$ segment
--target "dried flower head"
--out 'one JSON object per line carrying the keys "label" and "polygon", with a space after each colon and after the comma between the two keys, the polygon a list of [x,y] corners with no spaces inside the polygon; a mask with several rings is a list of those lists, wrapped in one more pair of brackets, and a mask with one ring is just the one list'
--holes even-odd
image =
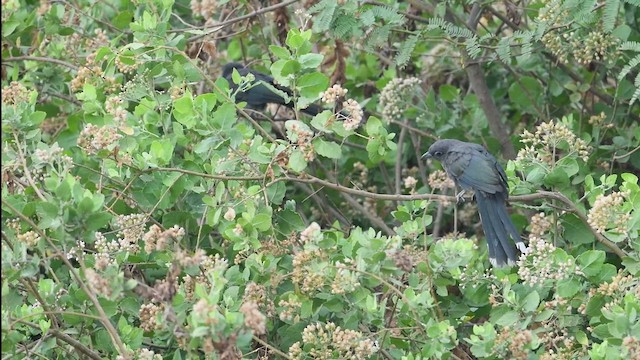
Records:
{"label": "dried flower head", "polygon": [[266,319],[265,315],[260,312],[258,304],[252,301],[247,301],[242,304],[239,310],[244,316],[244,322],[245,326],[253,331],[257,335],[262,335],[266,333]]}
{"label": "dried flower head", "polygon": [[148,332],[161,329],[163,324],[159,321],[159,315],[163,313],[164,307],[162,304],[158,305],[151,303],[146,303],[141,305],[139,312],[140,326],[144,331]]}
{"label": "dried flower head", "polygon": [[554,254],[556,247],[552,244],[545,241],[544,239],[531,235],[529,238],[529,247],[526,253],[522,254],[517,262],[518,270],[518,274],[525,284],[532,287],[542,285],[548,281],[558,281],[568,278],[573,275],[582,275],[581,271],[572,258],[568,258],[564,261],[556,260]]}
{"label": "dried flower head", "polygon": [[413,100],[416,95],[422,93],[418,91],[421,81],[417,78],[411,77],[406,79],[396,78],[392,79],[383,89],[380,96],[380,104],[382,108],[382,114],[384,119],[388,121],[395,120],[399,120],[402,116],[403,112],[413,105]]}
{"label": "dried flower head", "polygon": [[302,342],[297,342],[292,345],[289,350],[289,356],[293,359],[304,359],[308,358],[317,359],[333,359],[337,358],[344,359],[363,360],[369,358],[379,350],[373,341],[364,337],[362,333],[358,331],[347,329],[343,329],[330,322],[326,324],[319,323],[308,325],[303,331],[302,338]]}
{"label": "dried flower head", "polygon": [[321,238],[321,229],[319,225],[315,222],[312,222],[311,224],[300,233],[300,240],[304,243],[314,242],[320,238]]}
{"label": "dried flower head", "polygon": [[[343,111],[339,113],[339,117],[344,118],[343,127],[348,131],[354,130],[359,127],[363,120],[364,113],[361,107],[358,102],[352,99],[347,99],[343,104]],[[344,115],[345,111],[348,115]]]}
{"label": "dried flower head", "polygon": [[521,142],[526,145],[520,150],[515,161],[524,164],[537,164],[541,163],[552,167],[560,157],[575,157],[580,158],[584,161],[587,161],[592,148],[583,140],[577,137],[562,123],[553,121],[545,122],[536,127],[536,131],[532,133],[525,129],[522,135]]}
{"label": "dried flower head", "polygon": [[29,102],[30,92],[22,83],[12,81],[9,85],[2,88],[2,104],[15,105],[22,102]]}
{"label": "dried flower head", "polygon": [[335,104],[337,100],[345,96],[348,90],[343,88],[340,84],[334,84],[333,86],[320,94],[322,102],[331,105]]}
{"label": "dried flower head", "polygon": [[428,180],[429,186],[433,189],[438,189],[443,192],[450,188],[454,188],[455,184],[451,178],[447,175],[445,171],[439,170],[430,173]]}
{"label": "dried flower head", "polygon": [[628,193],[614,192],[608,195],[601,194],[597,197],[593,207],[589,210],[588,217],[588,222],[598,233],[603,233],[608,229],[613,229],[615,232],[624,234],[628,232],[631,218],[631,212],[628,212],[623,209],[623,204],[625,200],[629,195]]}
{"label": "dried flower head", "polygon": [[78,146],[87,152],[88,154],[92,155],[102,150],[106,150],[113,151],[115,146],[117,146],[117,142],[122,138],[122,135],[118,133],[116,128],[112,126],[98,126],[91,124],[87,124],[81,132],[77,141]]}

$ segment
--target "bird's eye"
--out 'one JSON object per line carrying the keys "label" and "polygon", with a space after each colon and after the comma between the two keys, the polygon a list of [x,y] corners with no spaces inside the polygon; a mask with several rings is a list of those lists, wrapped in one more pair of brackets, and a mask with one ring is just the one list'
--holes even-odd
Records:
{"label": "bird's eye", "polygon": [[442,152],[440,151],[436,151],[434,155],[437,156],[441,156],[442,154]]}

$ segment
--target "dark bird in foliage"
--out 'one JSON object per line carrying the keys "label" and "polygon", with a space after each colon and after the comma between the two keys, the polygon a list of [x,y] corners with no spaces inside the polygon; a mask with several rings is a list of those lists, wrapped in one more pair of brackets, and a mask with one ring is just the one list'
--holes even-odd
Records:
{"label": "dark bird in foliage", "polygon": [[495,266],[514,265],[518,257],[516,248],[525,254],[527,249],[507,212],[506,203],[508,196],[507,177],[503,169],[494,157],[482,145],[451,139],[443,139],[435,142],[422,157],[438,159],[448,175],[462,191],[456,195],[459,202],[466,191],[472,190],[474,193],[488,246],[490,262]]}
{"label": "dark bird in foliage", "polygon": [[[260,111],[264,110],[267,104],[272,103],[283,105],[293,109],[294,105],[292,101],[287,102],[283,96],[272,90],[274,88],[285,93],[291,97],[293,94],[291,89],[276,84],[272,77],[263,73],[245,67],[241,64],[236,62],[224,65],[222,71],[222,75],[228,82],[234,92],[239,86],[233,82],[232,77],[233,71],[235,68],[242,77],[252,74],[255,78],[250,87],[244,91],[239,91],[236,95],[236,102],[246,102],[249,108]],[[315,116],[323,110],[319,105],[311,104],[306,108],[300,110],[311,116]]]}

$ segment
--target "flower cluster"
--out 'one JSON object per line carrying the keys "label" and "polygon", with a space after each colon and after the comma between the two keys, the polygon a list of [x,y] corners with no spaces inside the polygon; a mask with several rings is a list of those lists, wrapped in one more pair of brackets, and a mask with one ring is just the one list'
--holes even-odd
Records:
{"label": "flower cluster", "polygon": [[363,120],[364,114],[363,110],[358,102],[352,99],[348,99],[342,104],[344,113],[345,112],[349,114],[344,116],[343,112],[339,113],[339,116],[344,118],[343,127],[348,131],[354,130],[359,127]]}
{"label": "flower cluster", "polygon": [[218,6],[218,0],[191,0],[190,5],[192,13],[201,17],[205,19],[210,19]]}
{"label": "flower cluster", "polygon": [[[602,112],[599,114],[593,115],[588,119],[588,123],[594,126],[602,126],[607,118],[606,113]],[[614,125],[612,124],[607,124],[612,126]]]}
{"label": "flower cluster", "polygon": [[368,183],[368,170],[367,166],[363,163],[359,161],[358,161],[353,164],[354,173],[355,171],[358,175],[358,180],[352,180],[356,186],[360,188],[364,188],[366,186],[364,185]]}
{"label": "flower cluster", "polygon": [[539,341],[549,350],[540,357],[540,359],[552,360],[559,359],[571,359],[580,358],[575,351],[566,351],[575,347],[576,340],[574,336],[569,335],[569,331],[565,328],[559,326],[557,319],[553,318],[542,322],[542,327],[543,331],[538,334]]}
{"label": "flower cluster", "polygon": [[242,304],[239,310],[244,316],[244,325],[248,328],[252,330],[255,335],[262,335],[266,333],[266,319],[265,315],[260,312],[259,307],[257,303],[253,301],[247,301]]}
{"label": "flower cluster", "polygon": [[536,236],[529,236],[529,247],[526,254],[522,254],[517,262],[518,270],[518,274],[523,283],[531,287],[544,284],[548,280],[556,281],[565,279],[572,275],[584,275],[574,263],[572,258],[569,258],[565,261],[557,261],[553,255],[557,247]]}
{"label": "flower cluster", "polygon": [[217,315],[219,315],[219,311],[218,306],[214,304],[210,304],[206,299],[201,299],[193,305],[193,309],[192,314],[195,318],[199,322],[203,323],[207,325],[213,325],[218,322]]}
{"label": "flower cluster", "polygon": [[530,225],[530,236],[538,238],[542,238],[551,228],[552,223],[550,217],[545,214],[546,213],[541,212],[541,213],[534,214],[531,218]]}
{"label": "flower cluster", "polygon": [[[593,288],[589,290],[589,299],[595,296],[603,296],[607,298],[607,302],[602,307],[602,311],[611,311],[615,306],[619,306],[627,294],[633,294],[637,297],[640,297],[640,282],[637,278],[627,274],[624,270],[620,270],[617,275],[612,278],[611,281],[600,284],[597,288]],[[586,305],[589,301],[585,301],[578,310],[581,314],[586,314]]]}
{"label": "flower cluster", "polygon": [[185,236],[185,229],[176,225],[166,230],[162,231],[160,227],[155,224],[150,227],[148,232],[146,232],[142,238],[145,244],[145,252],[150,253],[153,251],[161,251],[166,250],[171,241],[179,241]]}
{"label": "flower cluster", "polygon": [[321,229],[319,225],[315,222],[312,222],[311,224],[300,233],[300,239],[303,244],[309,243],[310,242],[314,242],[322,237],[321,233]]}
{"label": "flower cluster", "polygon": [[84,66],[79,68],[76,75],[71,82],[71,91],[78,92],[82,90],[85,84],[87,84],[90,80],[100,78],[104,75],[104,73],[101,67],[94,63],[95,57],[95,53],[87,57],[87,62]]}
{"label": "flower cluster", "polygon": [[290,321],[297,322],[301,319],[299,313],[302,304],[298,298],[294,296],[289,296],[289,300],[280,300],[278,304],[280,308],[279,315],[280,320],[288,322]]}
{"label": "flower cluster", "polygon": [[597,197],[593,207],[589,210],[588,217],[588,224],[600,233],[604,233],[608,229],[613,228],[615,232],[621,233],[623,234],[627,232],[631,217],[630,212],[626,212],[622,209],[625,198],[628,197],[628,193],[614,192],[608,195],[601,194]]}
{"label": "flower cluster", "polygon": [[326,255],[320,250],[314,249],[312,250],[304,250],[297,253],[293,258],[293,271],[291,279],[294,283],[299,285],[302,292],[309,293],[316,291],[324,286],[324,279],[322,274],[318,271],[314,269],[312,265],[318,260],[323,259]]}
{"label": "flower cluster", "polygon": [[365,338],[361,332],[347,329],[343,329],[330,322],[326,324],[321,323],[308,325],[303,331],[302,338],[302,343],[298,342],[294,343],[289,349],[289,357],[293,359],[307,359],[307,358],[328,360],[337,358],[359,360],[366,359],[370,357],[379,350],[372,340]]}
{"label": "flower cluster", "polygon": [[77,140],[77,145],[88,153],[88,154],[93,155],[102,150],[107,150],[112,151],[122,137],[113,126],[104,126],[100,127],[92,124],[87,124],[81,132]]}
{"label": "flower cluster", "polygon": [[28,248],[32,248],[36,246],[39,242],[41,240],[41,236],[37,233],[34,231],[27,231],[27,232],[20,234],[17,235],[18,240],[23,243],[27,245]]}
{"label": "flower cluster", "polygon": [[162,304],[158,305],[151,303],[141,304],[139,312],[140,326],[144,331],[148,332],[161,329],[163,325],[158,320],[158,315],[162,314],[164,310]]}
{"label": "flower cluster", "polygon": [[579,63],[585,65],[595,61],[607,63],[614,61],[618,54],[617,49],[621,41],[610,33],[606,33],[601,29],[597,29],[587,33],[572,31],[565,32],[561,34],[555,31],[549,32],[543,36],[542,41],[545,46],[556,56],[561,63],[567,63],[571,60],[575,60]]}
{"label": "flower cluster", "polygon": [[86,268],[84,272],[85,277],[87,281],[88,286],[90,287],[92,291],[105,297],[109,297],[112,293],[112,290],[109,281],[90,268]]}
{"label": "flower cluster", "polygon": [[261,284],[257,284],[254,282],[250,282],[246,285],[242,303],[252,302],[258,305],[263,312],[269,317],[273,316],[275,313],[275,307],[272,299],[267,296],[267,290],[265,286]]}
{"label": "flower cluster", "polygon": [[128,113],[123,106],[124,101],[121,96],[112,96],[106,100],[105,105],[105,110],[108,114],[112,115],[115,122],[117,126],[121,127],[124,123],[127,117]]}
{"label": "flower cluster", "polygon": [[348,90],[343,88],[340,84],[334,84],[333,86],[320,94],[322,102],[330,105],[334,105],[338,99],[342,98],[347,94]]}
{"label": "flower cluster", "polygon": [[130,74],[134,73],[137,69],[139,65],[138,61],[134,57],[130,55],[123,55],[121,54],[115,57],[115,64],[119,71],[125,74]]}
{"label": "flower cluster", "polygon": [[5,220],[5,226],[11,229],[16,233],[20,233],[22,230],[22,225],[19,218],[10,218]]}
{"label": "flower cluster", "polygon": [[24,102],[29,102],[30,92],[22,83],[12,81],[9,85],[2,88],[2,104],[15,105]]}
{"label": "flower cluster", "polygon": [[315,158],[315,154],[314,147],[311,141],[313,137],[313,132],[300,126],[297,122],[293,122],[288,129],[290,132],[290,137],[292,141],[295,141],[299,148],[303,153],[306,161],[313,161]]}
{"label": "flower cluster", "polygon": [[625,275],[624,271],[619,271],[617,275],[613,277],[611,281],[600,284],[596,292],[597,293],[604,296],[612,296],[620,294],[633,293],[628,291],[635,287],[635,291],[640,291],[640,282],[631,275]]}
{"label": "flower cluster", "polygon": [[411,100],[416,96],[416,88],[420,87],[421,81],[417,78],[411,77],[406,79],[396,78],[392,79],[383,89],[380,96],[380,103],[382,107],[382,117],[388,121],[395,120],[399,120],[402,116],[403,112],[411,106]]}
{"label": "flower cluster", "polygon": [[[509,327],[503,327],[497,337],[493,349],[494,353],[502,355],[506,358],[522,360],[528,359],[528,355],[531,351],[527,348],[532,340],[532,334],[530,330],[513,330]],[[509,350],[510,356],[506,355],[505,350]]]}
{"label": "flower cluster", "polygon": [[[555,164],[557,156],[562,148],[567,152],[565,156],[574,155],[587,161],[592,148],[583,140],[575,136],[564,124],[552,121],[548,122],[544,122],[537,127],[534,134],[525,129],[522,135],[521,142],[526,145],[520,150],[515,161],[523,163],[544,163],[551,166]],[[566,142],[567,146],[562,145]]]}
{"label": "flower cluster", "polygon": [[34,151],[34,155],[37,160],[43,163],[51,163],[55,160],[59,160],[64,163],[71,165],[73,160],[69,156],[63,155],[63,149],[59,146],[57,142],[52,144],[50,148],[46,149],[38,149]]}
{"label": "flower cluster", "polygon": [[394,262],[397,268],[405,272],[411,272],[413,269],[416,262],[416,251],[410,246],[408,245],[403,248],[393,251],[389,251],[387,254]]}
{"label": "flower cluster", "polygon": [[415,188],[417,184],[417,179],[414,178],[416,177],[410,176],[404,178],[403,184],[405,188],[412,190],[412,194],[415,190]]}
{"label": "flower cluster", "polygon": [[439,170],[430,173],[428,179],[429,186],[433,189],[438,189],[443,192],[450,188],[454,188],[455,184],[453,180],[447,175],[445,171]]}
{"label": "flower cluster", "polygon": [[634,359],[639,359],[640,357],[640,341],[637,337],[629,336],[628,336],[623,339],[623,345],[627,350],[627,357],[625,358]]}
{"label": "flower cluster", "polygon": [[[364,113],[359,103],[353,99],[347,99],[341,103],[343,110],[337,114],[339,119],[343,120],[343,127],[348,131],[354,130],[359,127],[363,120]],[[323,102],[330,105],[334,105],[338,100],[344,98],[346,95],[348,90],[343,88],[340,84],[334,84],[333,86],[320,94],[322,101]]]}
{"label": "flower cluster", "polygon": [[139,251],[138,243],[143,237],[145,229],[145,224],[147,217],[145,214],[137,213],[139,214],[121,215],[117,216],[115,220],[115,227],[117,231],[118,242],[120,246],[119,251],[129,251],[135,253]]}
{"label": "flower cluster", "polygon": [[155,354],[155,352],[146,348],[141,348],[143,349],[139,349],[139,351],[137,359],[140,360],[162,360],[162,355],[160,354]]}
{"label": "flower cluster", "polygon": [[[331,285],[331,292],[334,294],[341,294],[350,293],[356,290],[361,285],[355,272],[350,270],[338,261],[336,264],[337,270],[333,281]],[[343,261],[346,263],[350,263],[353,261],[347,258]]]}

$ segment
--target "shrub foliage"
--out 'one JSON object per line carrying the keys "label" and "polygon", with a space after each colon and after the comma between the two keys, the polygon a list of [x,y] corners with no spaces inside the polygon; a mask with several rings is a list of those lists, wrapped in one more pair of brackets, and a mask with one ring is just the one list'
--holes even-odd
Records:
{"label": "shrub foliage", "polygon": [[[627,359],[640,357],[640,189],[637,182],[640,165],[640,54],[639,2],[630,0],[440,1],[227,1],[205,0],[90,1],[2,0],[2,358],[95,359],[471,359]],[[511,215],[530,248],[513,267],[491,268],[473,200],[455,205],[455,188],[437,164],[419,158],[436,138],[454,138],[484,144],[504,165],[509,178]],[[293,90],[285,96],[292,108],[250,109],[234,101],[236,93],[256,85],[235,71],[231,83],[220,76],[221,66],[239,60]],[[299,111],[315,102],[326,109],[312,118]]]}

